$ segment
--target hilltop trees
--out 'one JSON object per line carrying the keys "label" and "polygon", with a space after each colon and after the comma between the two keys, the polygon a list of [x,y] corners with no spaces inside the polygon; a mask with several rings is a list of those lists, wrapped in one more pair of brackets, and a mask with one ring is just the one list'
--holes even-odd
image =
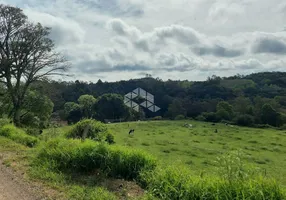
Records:
{"label": "hilltop trees", "polygon": [[96,98],[94,96],[90,95],[81,95],[78,100],[78,101],[83,113],[83,116],[86,118],[92,118],[93,114],[94,114],[94,110],[93,108],[96,102]]}
{"label": "hilltop trees", "polygon": [[61,71],[65,71],[67,68],[67,61],[58,53],[55,50],[53,41],[49,38],[50,28],[45,27],[40,24],[34,24],[28,21],[27,17],[21,9],[1,4],[0,7],[0,82],[4,84],[13,105],[13,108],[10,113],[16,125],[20,125],[20,111],[23,106],[25,95],[31,83],[51,75],[58,75]]}
{"label": "hilltop trees", "polygon": [[129,114],[129,108],[124,105],[123,98],[121,95],[115,94],[105,94],[100,97],[99,98],[97,104],[96,103],[97,118],[101,120],[108,119],[117,119],[127,117]]}

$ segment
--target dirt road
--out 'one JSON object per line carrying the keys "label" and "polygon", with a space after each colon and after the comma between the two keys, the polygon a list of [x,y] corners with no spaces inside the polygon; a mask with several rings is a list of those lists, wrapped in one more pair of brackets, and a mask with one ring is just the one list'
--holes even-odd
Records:
{"label": "dirt road", "polygon": [[13,172],[14,171],[9,168],[8,168],[2,164],[1,159],[0,162],[0,200],[41,200],[46,199],[37,194],[37,189],[25,181],[24,181],[22,177]]}

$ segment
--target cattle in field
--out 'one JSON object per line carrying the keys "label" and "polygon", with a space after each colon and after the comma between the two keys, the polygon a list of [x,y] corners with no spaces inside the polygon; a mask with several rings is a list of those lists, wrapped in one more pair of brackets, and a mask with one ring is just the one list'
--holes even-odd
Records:
{"label": "cattle in field", "polygon": [[131,129],[129,132],[129,135],[134,134],[135,129]]}

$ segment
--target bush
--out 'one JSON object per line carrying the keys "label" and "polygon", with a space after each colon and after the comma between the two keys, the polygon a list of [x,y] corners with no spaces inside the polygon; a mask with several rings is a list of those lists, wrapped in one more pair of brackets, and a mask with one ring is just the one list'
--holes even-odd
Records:
{"label": "bush", "polygon": [[11,121],[7,118],[0,118],[0,128],[4,126],[5,125],[9,124],[10,122]]}
{"label": "bush", "polygon": [[40,125],[40,119],[33,114],[32,113],[28,113],[22,117],[21,120],[21,124],[26,126],[33,127],[39,127]]}
{"label": "bush", "polygon": [[184,120],[185,118],[185,116],[183,115],[177,115],[175,118],[175,120]]}
{"label": "bush", "polygon": [[26,131],[27,134],[30,135],[35,136],[39,136],[42,132],[42,130],[37,128],[27,128]]}
{"label": "bush", "polygon": [[202,114],[202,115],[205,119],[205,121],[210,122],[218,122],[219,120],[217,117],[216,113],[212,112],[205,112],[203,113]]}
{"label": "bush", "polygon": [[206,121],[206,118],[202,115],[200,115],[196,117],[195,120],[202,121]]}
{"label": "bush", "polygon": [[48,164],[51,168],[63,171],[64,172],[90,172],[96,169],[100,169],[110,176],[117,178],[123,178],[131,180],[136,179],[141,171],[152,170],[156,165],[156,160],[151,156],[139,150],[132,150],[127,148],[116,146],[111,146],[94,142],[89,140],[82,142],[79,140],[56,139],[48,142],[38,151],[37,158],[38,164]]}
{"label": "bush", "polygon": [[13,125],[9,124],[4,126],[0,129],[0,136],[3,136],[8,138],[18,143],[25,145],[29,147],[33,147],[34,146],[38,143],[38,139],[32,136],[27,135],[24,131],[18,128],[17,128]]}
{"label": "bush", "polygon": [[109,144],[114,144],[115,142],[114,135],[110,133],[109,132],[106,136],[106,140],[105,141]]}
{"label": "bush", "polygon": [[254,123],[254,117],[250,115],[244,114],[245,115],[240,115],[234,120],[237,125],[244,126],[252,126]]}
{"label": "bush", "polygon": [[103,140],[108,134],[109,133],[106,125],[102,123],[95,120],[88,119],[84,119],[86,120],[83,120],[74,125],[71,130],[67,133],[67,137],[77,139],[75,138],[85,139],[87,138],[92,140],[99,141],[103,141]]}
{"label": "bush", "polygon": [[152,120],[162,120],[163,119],[162,116],[155,116],[157,117],[153,117]]}

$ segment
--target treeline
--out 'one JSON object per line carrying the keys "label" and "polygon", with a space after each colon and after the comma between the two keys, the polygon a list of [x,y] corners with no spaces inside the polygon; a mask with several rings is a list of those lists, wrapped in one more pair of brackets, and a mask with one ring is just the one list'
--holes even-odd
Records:
{"label": "treeline", "polygon": [[[224,121],[241,125],[249,126],[263,124],[279,127],[286,123],[285,110],[286,112],[286,73],[282,72],[265,72],[245,76],[239,75],[228,77],[222,77],[214,76],[210,77],[205,81],[198,82],[184,81],[172,81],[174,80],[163,81],[158,78],[153,78],[149,76],[141,79],[134,79],[126,81],[112,82],[103,82],[99,79],[97,83],[78,81],[72,82],[48,80],[44,80],[33,83],[25,96],[21,112],[21,120],[25,123],[39,123],[43,126],[48,123],[49,117],[52,112],[54,117],[74,123],[83,118],[93,118],[102,121],[106,119],[135,120],[160,116],[167,119],[174,119],[191,118],[204,121],[215,122]],[[154,113],[142,108],[140,113],[135,112],[124,105],[123,99],[124,95],[139,87],[155,95],[155,104],[161,108],[160,112]],[[2,86],[1,107],[0,111],[2,115],[12,110],[13,106],[5,94],[5,88]]]}
{"label": "treeline", "polygon": [[[90,95],[96,99],[86,101],[90,103],[96,102],[92,107],[93,112],[92,117],[100,120],[125,118],[132,119],[132,115],[123,104],[123,95],[139,87],[151,93],[155,96],[155,104],[159,106],[161,110],[155,114],[146,110],[135,117],[141,117],[152,118],[156,116],[161,116],[168,119],[185,118],[190,118],[213,122],[218,122],[223,120],[236,123],[242,125],[250,126],[256,124],[266,124],[279,127],[285,123],[286,97],[286,73],[282,72],[265,72],[245,76],[239,75],[228,77],[223,77],[213,76],[202,82],[182,81],[175,81],[171,80],[165,81],[147,76],[141,79],[134,79],[126,81],[112,82],[103,82],[99,79],[96,83],[79,81],[71,82],[46,80],[33,84],[31,89],[49,97],[54,104],[54,113],[58,113],[62,119],[72,118],[82,118],[86,115],[79,98],[83,95]],[[67,111],[69,106],[75,107],[74,112],[70,117]],[[72,119],[71,121],[77,121],[77,119]]]}

